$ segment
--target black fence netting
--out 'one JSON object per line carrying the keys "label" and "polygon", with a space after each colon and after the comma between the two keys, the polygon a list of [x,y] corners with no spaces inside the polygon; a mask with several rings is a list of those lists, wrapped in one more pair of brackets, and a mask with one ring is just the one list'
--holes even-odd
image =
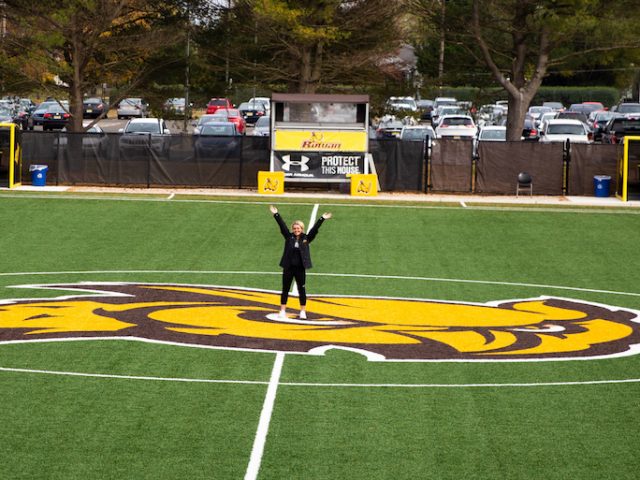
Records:
{"label": "black fence netting", "polygon": [[369,141],[369,151],[372,155],[376,171],[382,191],[423,191],[425,174],[425,144],[421,142],[404,142],[393,139]]}
{"label": "black fence netting", "polygon": [[611,176],[612,180],[616,178],[617,170],[617,158],[623,154],[623,144],[572,144],[568,172],[568,194],[580,196],[594,194],[594,176],[603,175]]}
{"label": "black fence netting", "polygon": [[563,191],[564,148],[562,143],[553,143],[545,144],[534,142],[480,142],[478,146],[477,175],[476,191],[480,193],[495,194],[515,194],[518,174],[523,171],[530,174],[533,180],[533,193],[540,195],[561,195]]}
{"label": "black fence netting", "polygon": [[441,139],[433,142],[431,150],[431,158],[429,172],[429,187],[430,191],[439,192],[470,192],[472,187],[472,158],[473,142],[466,140]]}
{"label": "black fence netting", "polygon": [[25,137],[23,155],[24,166],[23,175],[27,174],[29,165],[36,164],[47,165],[50,182],[68,185],[98,185],[165,186],[250,187],[257,186],[257,171],[269,169],[269,142],[267,137],[197,137],[185,135],[160,136],[144,135],[124,135],[112,133],[97,134],[33,132]]}
{"label": "black fence netting", "polygon": [[[89,134],[35,131],[22,133],[23,181],[29,183],[29,167],[35,164],[48,166],[47,184],[78,185],[177,186],[204,187],[257,188],[257,172],[270,169],[270,137],[200,137],[188,135],[156,136],[113,133]],[[623,147],[614,145],[571,145],[568,153],[562,143],[542,144],[534,142],[481,142],[477,148],[477,157],[474,162],[473,141],[438,139],[429,148],[423,142],[407,142],[391,140],[370,140],[369,146],[382,191],[474,192],[484,194],[515,194],[517,174],[526,170],[533,178],[533,193],[540,195],[593,195],[593,176],[598,175],[616,176],[616,161]]]}

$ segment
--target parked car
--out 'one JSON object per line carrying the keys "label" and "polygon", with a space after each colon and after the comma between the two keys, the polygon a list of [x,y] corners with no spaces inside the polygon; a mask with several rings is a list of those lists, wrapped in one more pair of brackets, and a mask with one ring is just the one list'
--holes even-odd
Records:
{"label": "parked car", "polygon": [[168,129],[164,120],[159,118],[135,118],[128,121],[125,127],[119,130],[122,134],[119,140],[120,150],[121,154],[134,156],[146,153],[149,148],[156,154],[164,157],[168,152],[170,144],[170,130]]}
{"label": "parked car", "polygon": [[227,98],[212,98],[207,105],[206,114],[212,114],[216,113],[220,109],[230,109],[235,108],[231,101]]}
{"label": "parked car", "polygon": [[239,134],[244,134],[246,130],[246,123],[243,117],[238,109],[232,108],[226,108],[222,109],[218,109],[214,115],[213,113],[212,120],[214,121],[231,122],[235,124],[237,130]]}
{"label": "parked car", "polygon": [[31,112],[19,106],[17,112],[14,116],[14,123],[20,126],[21,129],[27,129],[29,124],[29,119],[31,115]]}
{"label": "parked car", "polygon": [[[58,104],[58,100],[51,99],[45,101],[41,103],[35,108],[30,117],[28,121],[28,129],[33,130],[35,126],[41,126],[42,124],[44,115],[50,105]],[[69,110],[68,109],[68,102],[64,101],[59,102]]]}
{"label": "parked car", "polygon": [[239,156],[241,147],[241,134],[238,132],[235,124],[231,122],[219,122],[210,122],[202,126],[199,134],[195,136],[194,148],[196,157],[215,157],[232,155]]}
{"label": "parked car", "polygon": [[248,100],[248,103],[252,103],[257,102],[263,103],[264,107],[268,115],[270,111],[270,105],[271,101],[270,97],[253,97]]}
{"label": "parked car", "polygon": [[532,118],[525,118],[523,126],[522,135],[522,140],[527,141],[539,141],[539,131]]}
{"label": "parked car", "polygon": [[419,109],[414,98],[409,96],[401,97],[392,96],[387,100],[386,105],[387,110],[395,110],[415,112]]}
{"label": "parked car", "polygon": [[588,123],[588,113],[580,111],[571,110],[567,110],[563,112],[559,112],[556,116],[556,119],[568,119],[577,120],[587,125]]}
{"label": "parked car", "polygon": [[589,120],[590,125],[593,133],[593,138],[594,142],[600,142],[602,139],[602,135],[605,128],[609,120],[615,116],[620,115],[615,112],[607,111],[597,111],[591,113]]}
{"label": "parked car", "polygon": [[214,117],[214,114],[205,114],[198,118],[198,120],[192,124],[194,127],[193,135],[198,135],[203,125],[209,122],[215,121],[219,117]]}
{"label": "parked car", "polygon": [[485,126],[479,129],[477,136],[477,141],[506,141],[506,126],[498,126],[493,125],[489,126]]}
{"label": "parked car", "polygon": [[142,98],[136,97],[128,98],[123,100],[118,104],[117,111],[117,119],[136,118],[143,118],[147,117],[148,113],[148,105]]}
{"label": "parked car", "polygon": [[416,100],[416,104],[420,113],[420,120],[431,120],[431,112],[433,112],[433,107],[435,103],[433,100],[429,100],[423,99],[425,100]]}
{"label": "parked car", "polygon": [[577,112],[583,114],[586,118],[593,110],[600,110],[604,108],[601,103],[596,104],[594,103],[582,103],[578,104],[573,104],[569,107],[565,113],[572,112]]}
{"label": "parked car", "polygon": [[568,140],[572,143],[592,143],[592,135],[585,123],[578,120],[570,119],[552,119],[547,122],[545,131],[541,132],[540,139],[540,143],[545,143],[564,142]]}
{"label": "parked car", "polygon": [[435,140],[436,136],[435,132],[432,126],[426,125],[405,125],[402,129],[399,136],[400,140],[405,141],[425,141],[428,136],[431,140]]}
{"label": "parked car", "polygon": [[640,114],[640,103],[634,103],[628,102],[626,103],[622,103],[617,106],[615,110],[617,113],[626,114]]}
{"label": "parked car", "polygon": [[450,115],[466,115],[467,112],[458,105],[442,105],[442,106],[435,108],[432,113],[432,124],[435,128],[439,124],[440,120],[443,116]]}
{"label": "parked car", "polygon": [[405,125],[401,121],[396,119],[394,115],[389,115],[382,118],[376,129],[376,139],[395,139],[400,137],[400,134]]}
{"label": "parked car", "polygon": [[29,120],[32,114],[36,107],[32,100],[28,98],[22,98],[16,103],[15,116],[14,122],[19,125],[23,129],[27,129],[29,125]]}
{"label": "parked car", "polygon": [[602,143],[615,144],[623,142],[625,136],[635,136],[640,135],[640,115],[622,115],[618,114],[611,118],[605,126],[602,132],[601,137]]}
{"label": "parked car", "polygon": [[67,108],[56,102],[48,106],[42,117],[42,126],[44,131],[55,129],[62,129],[67,125],[70,119],[70,115]]}
{"label": "parked car", "polygon": [[263,102],[245,102],[241,104],[238,109],[243,117],[246,123],[252,125],[256,123],[258,119],[268,114]]}
{"label": "parked car", "polygon": [[527,114],[533,119],[537,126],[540,124],[540,118],[542,114],[546,113],[553,112],[552,108],[544,106],[531,106],[528,110]]}
{"label": "parked car", "polygon": [[558,112],[554,111],[550,111],[552,112],[543,113],[538,120],[537,126],[538,125],[538,130],[543,131],[546,127],[546,125],[548,121],[557,117]]}
{"label": "parked car", "polygon": [[564,105],[560,102],[559,102],[552,101],[542,102],[542,106],[551,108],[553,110],[557,112],[562,111],[565,109]]}
{"label": "parked car", "polygon": [[476,115],[478,124],[481,125],[495,125],[499,123],[502,118],[506,117],[507,113],[505,108],[503,106],[495,104],[487,104],[481,106],[478,110]]}
{"label": "parked car", "polygon": [[434,109],[436,109],[442,106],[456,106],[457,104],[457,99],[453,97],[436,97],[434,101]]}
{"label": "parked car", "polygon": [[4,106],[0,106],[0,123],[13,123],[14,121],[15,116],[13,112],[8,108]]}
{"label": "parked car", "polygon": [[438,138],[444,138],[467,139],[472,140],[475,136],[477,132],[476,126],[471,116],[465,115],[445,115],[441,117],[435,130],[436,134]]}
{"label": "parked car", "polygon": [[270,116],[262,116],[256,123],[252,132],[252,136],[270,136]]}
{"label": "parked car", "polygon": [[[108,147],[109,139],[107,135],[98,124],[94,124],[83,133],[70,133],[67,135],[61,135],[54,140],[54,147],[60,146],[60,147],[64,148],[69,144],[69,135],[76,135],[81,137],[82,148],[83,154],[87,155],[88,154],[101,155],[105,153]],[[89,123],[88,121],[84,121],[82,126],[87,127]],[[62,129],[62,133],[67,133],[66,127]]]}
{"label": "parked car", "polygon": [[92,97],[84,100],[83,103],[83,118],[97,118],[107,111],[108,111],[108,107],[105,101],[98,97]]}
{"label": "parked car", "polygon": [[478,150],[479,142],[502,142],[506,141],[506,126],[487,125],[479,129],[477,134],[475,138],[474,137],[473,154],[474,158],[478,158]]}

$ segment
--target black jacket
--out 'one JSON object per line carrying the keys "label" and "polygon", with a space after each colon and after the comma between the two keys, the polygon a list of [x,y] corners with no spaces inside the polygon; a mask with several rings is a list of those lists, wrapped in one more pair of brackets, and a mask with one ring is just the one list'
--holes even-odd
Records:
{"label": "black jacket", "polygon": [[[322,223],[324,222],[324,218],[320,217],[309,231],[308,233],[302,233],[299,238],[299,247],[303,265],[305,269],[311,268],[312,264],[310,254],[309,244],[314,240]],[[274,216],[280,228],[281,233],[285,239],[284,251],[279,265],[284,268],[290,267],[290,260],[294,252],[294,247],[296,239],[294,234],[288,230],[288,228],[279,213],[275,213]]]}

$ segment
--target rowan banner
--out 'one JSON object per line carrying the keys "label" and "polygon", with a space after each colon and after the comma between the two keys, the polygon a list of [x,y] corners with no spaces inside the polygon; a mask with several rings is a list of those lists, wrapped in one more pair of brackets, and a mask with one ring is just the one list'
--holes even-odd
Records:
{"label": "rowan banner", "polygon": [[368,136],[366,131],[342,131],[320,130],[280,130],[276,129],[274,133],[273,150],[280,151],[328,152],[368,152]]}
{"label": "rowan banner", "polygon": [[365,154],[357,152],[340,153],[328,152],[290,152],[274,152],[274,171],[282,171],[287,180],[331,182],[350,182],[349,175],[364,174]]}

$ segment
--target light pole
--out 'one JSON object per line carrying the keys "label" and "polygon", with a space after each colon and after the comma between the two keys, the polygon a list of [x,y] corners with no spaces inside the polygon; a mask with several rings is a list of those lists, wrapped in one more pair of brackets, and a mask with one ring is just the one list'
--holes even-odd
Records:
{"label": "light pole", "polygon": [[188,121],[191,115],[190,102],[189,96],[190,90],[190,34],[191,30],[190,13],[189,6],[187,6],[187,30],[186,41],[185,64],[185,103],[183,125],[183,132],[186,133],[188,126]]}

